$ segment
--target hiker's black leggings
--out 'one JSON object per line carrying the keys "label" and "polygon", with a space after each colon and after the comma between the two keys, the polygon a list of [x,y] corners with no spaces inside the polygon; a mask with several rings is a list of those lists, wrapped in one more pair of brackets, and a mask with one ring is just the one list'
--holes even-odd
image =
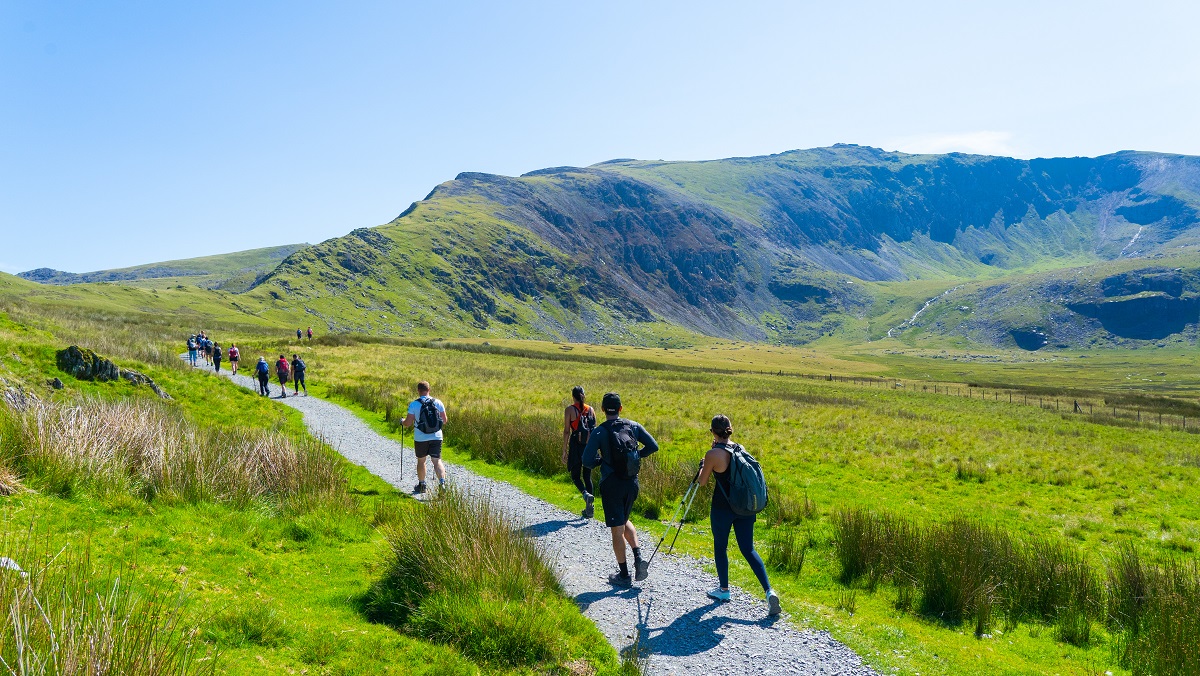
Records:
{"label": "hiker's black leggings", "polygon": [[572,444],[568,453],[568,467],[572,480],[577,488],[580,492],[594,495],[592,477],[592,468],[583,467],[582,458],[583,447],[578,445]]}
{"label": "hiker's black leggings", "polygon": [[710,522],[714,540],[714,560],[718,575],[721,588],[728,588],[728,579],[729,561],[727,552],[730,530],[733,529],[739,549],[758,579],[764,590],[771,589],[763,560],[754,547],[754,526],[756,518],[752,516],[737,516],[731,510],[714,505],[710,511]]}

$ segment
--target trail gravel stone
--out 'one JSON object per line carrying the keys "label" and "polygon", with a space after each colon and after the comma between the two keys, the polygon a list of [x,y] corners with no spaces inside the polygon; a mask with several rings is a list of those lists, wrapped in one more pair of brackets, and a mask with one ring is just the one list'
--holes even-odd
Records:
{"label": "trail gravel stone", "polygon": [[[619,652],[626,653],[636,641],[653,674],[674,675],[697,674],[875,674],[857,655],[826,632],[795,629],[785,616],[769,617],[763,595],[734,589],[731,602],[715,603],[705,594],[718,583],[699,560],[658,554],[647,579],[628,590],[611,587],[605,577],[615,569],[609,532],[601,521],[589,520],[528,495],[510,484],[480,476],[462,467],[446,463],[449,482],[462,489],[486,496],[538,542],[558,573],[565,590]],[[408,493],[416,484],[413,450],[377,433],[348,410],[317,397],[289,395],[277,401],[301,411],[307,427],[348,459]],[[643,547],[648,553],[662,532],[638,532]],[[258,384],[250,377],[221,374],[254,391]],[[279,384],[271,383],[272,397],[278,397]],[[437,484],[430,467],[430,489]]]}

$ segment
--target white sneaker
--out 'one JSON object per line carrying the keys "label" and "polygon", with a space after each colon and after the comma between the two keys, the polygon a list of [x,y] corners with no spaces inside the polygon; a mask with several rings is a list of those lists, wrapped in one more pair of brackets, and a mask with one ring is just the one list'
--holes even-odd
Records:
{"label": "white sneaker", "polygon": [[730,591],[717,587],[707,593],[709,597],[719,601],[725,602],[730,600],[731,596]]}
{"label": "white sneaker", "polygon": [[772,589],[767,591],[766,595],[766,599],[768,607],[768,614],[771,616],[775,616],[781,614],[781,607],[779,598],[775,591]]}

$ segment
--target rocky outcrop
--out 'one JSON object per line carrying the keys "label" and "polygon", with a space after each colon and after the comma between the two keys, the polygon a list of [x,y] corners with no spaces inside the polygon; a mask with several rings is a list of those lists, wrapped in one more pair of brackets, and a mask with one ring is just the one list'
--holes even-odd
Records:
{"label": "rocky outcrop", "polygon": [[91,350],[73,345],[56,353],[57,365],[59,369],[80,380],[105,382],[123,379],[136,386],[144,385],[148,387],[161,399],[170,400],[170,396],[149,377],[135,370],[119,368],[110,360],[99,355]]}
{"label": "rocky outcrop", "polygon": [[120,370],[112,361],[102,357],[91,350],[81,348],[73,345],[57,353],[57,365],[59,369],[80,380],[105,382],[117,380],[120,376]]}

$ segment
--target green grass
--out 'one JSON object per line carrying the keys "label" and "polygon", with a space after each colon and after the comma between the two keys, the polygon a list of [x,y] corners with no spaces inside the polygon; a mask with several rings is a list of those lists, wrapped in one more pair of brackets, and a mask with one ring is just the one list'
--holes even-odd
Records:
{"label": "green grass", "polygon": [[[450,410],[447,438],[457,445],[447,456],[574,511],[583,506],[563,473],[541,455],[552,455],[559,420],[571,386],[582,383],[594,397],[607,390],[621,391],[628,415],[643,422],[665,442],[657,460],[663,473],[676,463],[694,463],[707,446],[706,423],[716,411],[733,416],[736,437],[762,460],[788,518],[763,518],[759,545],[769,554],[772,542],[798,530],[800,542],[777,546],[775,580],[786,593],[785,605],[803,625],[830,629],[878,668],[923,673],[1021,673],[1080,669],[1090,662],[1120,670],[1115,651],[1117,636],[1098,623],[1085,642],[1063,629],[1056,616],[1026,619],[1013,626],[989,626],[989,638],[974,638],[974,627],[930,620],[922,611],[923,594],[887,585],[842,582],[832,515],[840,508],[864,506],[901,513],[923,524],[948,524],[955,515],[969,515],[1018,539],[1055,538],[1095,566],[1129,540],[1154,556],[1190,553],[1200,536],[1200,513],[1191,497],[1199,469],[1186,462],[1194,437],[1177,431],[1096,424],[1077,416],[990,400],[771,375],[722,373],[715,369],[639,368],[633,365],[541,358],[536,352],[553,350],[549,345],[532,346],[523,356],[390,345],[351,345],[321,349],[308,359],[321,392],[339,396],[384,433],[389,431],[372,393],[404,402],[417,379],[429,379]],[[711,555],[703,518],[684,529],[683,551]],[[667,512],[689,477],[667,480],[656,515]],[[480,449],[476,442],[491,431],[512,449],[502,454]],[[663,527],[642,514],[656,514],[644,504],[637,521],[653,533]],[[735,565],[735,577],[753,589],[747,569]],[[853,614],[844,610],[846,593],[857,588]],[[674,365],[677,351],[659,351],[661,361]],[[775,521],[782,523],[777,534],[764,527]]]}
{"label": "green grass", "polygon": [[[558,669],[559,663],[590,664],[602,674],[620,669],[617,656],[595,627],[552,585],[544,598],[500,598],[484,583],[477,594],[455,597],[477,611],[458,616],[458,629],[523,640],[527,624],[496,625],[495,621],[514,614],[553,620],[538,626],[543,644],[551,647],[514,664],[471,650],[457,638],[419,624],[398,627],[372,620],[362,601],[385,573],[389,548],[379,528],[396,509],[416,509],[416,505],[362,468],[346,463],[306,433],[298,413],[180,362],[170,346],[186,328],[164,322],[93,321],[75,312],[18,307],[12,312],[30,323],[0,313],[0,389],[18,386],[41,402],[23,414],[0,407],[0,449],[7,469],[0,478],[6,492],[2,530],[11,539],[29,531],[37,533],[41,551],[86,552],[87,565],[72,568],[84,591],[117,581],[131,595],[115,609],[130,608],[134,630],[156,626],[138,614],[137,598],[161,604],[178,598],[175,615],[161,615],[172,629],[158,632],[167,648],[189,656],[194,671],[215,668],[222,673],[527,673]],[[81,382],[56,371],[54,349],[69,342],[106,345],[120,365],[146,372],[172,394],[173,402],[161,403],[148,389],[123,382]],[[66,386],[58,391],[45,384],[56,375]],[[155,673],[134,662],[126,673]],[[0,654],[14,645],[0,637]]]}

